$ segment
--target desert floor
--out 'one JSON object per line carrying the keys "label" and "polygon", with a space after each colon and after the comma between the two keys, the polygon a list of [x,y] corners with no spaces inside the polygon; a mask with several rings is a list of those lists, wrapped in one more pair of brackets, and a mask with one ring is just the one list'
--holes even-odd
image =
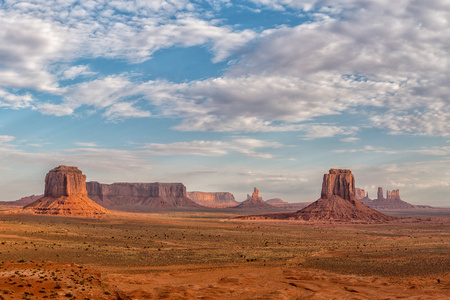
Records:
{"label": "desert floor", "polygon": [[99,220],[91,219],[12,214],[7,211],[0,211],[0,299],[188,299],[446,299],[450,299],[450,216],[443,214],[433,218],[418,216],[386,224],[312,224],[289,221],[249,221],[235,220],[236,214],[222,213],[171,212],[154,214],[120,214]]}

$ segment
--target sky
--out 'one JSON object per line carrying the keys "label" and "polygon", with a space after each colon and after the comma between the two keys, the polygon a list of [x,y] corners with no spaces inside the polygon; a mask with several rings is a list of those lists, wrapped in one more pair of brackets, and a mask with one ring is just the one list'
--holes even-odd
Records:
{"label": "sky", "polygon": [[231,192],[240,202],[257,187],[263,199],[280,198],[289,202],[316,201],[320,196],[322,177],[331,168],[352,169],[358,187],[363,188],[375,199],[378,185],[387,190],[399,189],[402,199],[413,204],[450,206],[450,2],[446,0],[413,1],[359,0],[195,0],[134,0],[42,0],[20,1],[0,0],[0,200],[6,201],[43,193],[45,173],[61,164],[76,166],[93,182],[183,182],[188,191]]}

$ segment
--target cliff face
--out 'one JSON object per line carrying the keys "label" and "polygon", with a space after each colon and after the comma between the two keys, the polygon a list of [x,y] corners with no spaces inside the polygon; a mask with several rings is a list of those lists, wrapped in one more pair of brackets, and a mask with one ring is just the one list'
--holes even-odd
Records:
{"label": "cliff face", "polygon": [[45,188],[44,197],[28,205],[23,208],[24,212],[29,212],[37,214],[46,214],[70,216],[97,217],[108,213],[108,211],[87,197],[85,181],[86,177],[77,167],[65,166],[60,166],[49,171],[46,176],[45,181]]}
{"label": "cliff face", "polygon": [[86,176],[76,167],[68,166],[60,166],[53,169],[48,172],[45,179],[45,188],[44,197],[59,197],[77,195],[83,196],[87,196],[86,186],[85,184],[86,180]]}
{"label": "cliff face", "polygon": [[329,198],[334,195],[346,200],[350,200],[355,197],[355,184],[354,177],[350,170],[343,169],[343,170],[334,169],[330,169],[329,174],[324,174],[322,186],[321,197],[325,199]]}
{"label": "cliff face", "polygon": [[103,184],[96,182],[87,182],[86,186],[89,197],[99,204],[120,210],[135,211],[150,211],[156,209],[164,209],[190,207],[195,207],[199,208],[202,207],[186,197],[186,187],[181,183],[123,183]]}
{"label": "cliff face", "polygon": [[203,192],[196,191],[192,192],[187,193],[188,198],[198,204],[206,207],[219,208],[223,208],[235,206],[239,204],[235,199],[234,195],[228,192]]}

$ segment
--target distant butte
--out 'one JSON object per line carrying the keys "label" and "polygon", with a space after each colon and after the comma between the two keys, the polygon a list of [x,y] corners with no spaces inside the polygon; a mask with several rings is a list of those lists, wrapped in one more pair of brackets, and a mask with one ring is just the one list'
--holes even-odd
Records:
{"label": "distant butte", "polygon": [[98,217],[107,214],[109,211],[88,198],[86,187],[86,177],[77,167],[61,165],[49,171],[46,176],[45,181],[45,188],[44,197],[32,203],[27,205],[23,208],[23,212],[28,212],[36,214],[44,214],[68,216],[93,217]]}
{"label": "distant butte", "polygon": [[188,192],[187,194],[188,198],[198,204],[206,207],[215,208],[224,208],[231,207],[235,206],[239,204],[235,199],[234,195],[228,192],[205,192],[195,191],[193,192]]}
{"label": "distant butte", "polygon": [[386,191],[386,198],[384,198],[384,193],[382,187],[378,187],[377,198],[372,200],[367,195],[362,198],[357,198],[366,205],[374,209],[381,211],[403,210],[428,209],[434,209],[433,207],[424,205],[413,205],[409,203],[402,200],[400,196],[400,191],[398,190]]}
{"label": "distant butte", "polygon": [[248,196],[247,199],[240,204],[232,208],[240,209],[257,210],[273,210],[277,208],[265,202],[259,195],[259,191],[255,186],[252,196]]}
{"label": "distant butte", "polygon": [[315,222],[336,222],[379,223],[389,221],[393,218],[368,207],[355,198],[355,180],[353,175],[350,170],[344,169],[330,169],[329,174],[324,174],[321,193],[321,198],[304,208],[294,213],[269,214],[261,216],[242,217],[245,219],[276,219],[301,220]]}

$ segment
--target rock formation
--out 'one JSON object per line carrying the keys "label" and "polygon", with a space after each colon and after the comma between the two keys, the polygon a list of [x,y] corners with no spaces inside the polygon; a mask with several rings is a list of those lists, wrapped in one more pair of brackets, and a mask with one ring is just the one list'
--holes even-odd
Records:
{"label": "rock formation", "polygon": [[198,204],[206,207],[217,208],[224,208],[231,207],[235,206],[239,204],[235,199],[234,195],[228,192],[203,192],[195,191],[193,192],[188,192],[187,194],[188,198]]}
{"label": "rock formation", "polygon": [[386,199],[389,200],[393,200],[400,199],[399,189],[395,190],[389,191],[387,191],[387,195]]}
{"label": "rock formation", "polygon": [[355,198],[359,200],[364,198],[365,196],[366,198],[366,193],[364,189],[356,188],[355,191]]}
{"label": "rock formation", "polygon": [[390,191],[388,189],[386,192],[386,198],[384,198],[383,192],[383,188],[379,186],[378,190],[377,199],[372,200],[367,197],[360,200],[365,204],[370,207],[374,209],[382,211],[397,210],[406,210],[415,209],[432,208],[425,206],[418,206],[412,205],[404,201],[400,197],[399,189]]}
{"label": "rock formation", "polygon": [[186,187],[181,183],[123,183],[103,184],[93,181],[86,184],[89,197],[101,205],[112,209],[119,210],[141,212],[160,210],[184,208],[201,208],[203,207],[187,198]]}
{"label": "rock formation", "polygon": [[265,202],[259,195],[259,190],[255,187],[253,193],[251,197],[247,197],[247,199],[237,206],[233,207],[237,209],[258,210],[272,210],[277,208]]}
{"label": "rock formation", "polygon": [[330,169],[329,174],[324,174],[323,181],[322,185],[321,198],[326,199],[330,198],[332,196],[337,196],[341,198],[347,200],[352,200],[355,196],[355,184],[354,177],[350,170],[344,169]]}
{"label": "rock formation", "polygon": [[72,216],[97,217],[108,213],[108,210],[97,204],[88,198],[85,181],[87,177],[76,167],[62,165],[49,171],[46,176],[45,181],[45,188],[44,197],[22,208],[24,212],[31,212],[37,214],[44,214]]}
{"label": "rock formation", "polygon": [[300,220],[318,222],[340,222],[363,223],[378,223],[387,221],[392,219],[392,218],[366,206],[355,198],[355,180],[353,175],[350,170],[331,169],[328,174],[324,174],[322,186],[321,198],[304,208],[294,213],[275,214],[258,216],[243,217],[249,219],[277,219]]}
{"label": "rock formation", "polygon": [[331,169],[329,174],[325,174],[323,180],[321,198],[307,207],[301,210],[296,213],[296,218],[299,219],[317,221],[342,221],[347,222],[351,221],[364,222],[383,222],[392,218],[366,206],[355,198],[355,180],[353,175],[350,170],[341,170]]}
{"label": "rock formation", "polygon": [[383,189],[382,187],[378,187],[377,195],[377,199],[381,199],[385,198],[383,196]]}

